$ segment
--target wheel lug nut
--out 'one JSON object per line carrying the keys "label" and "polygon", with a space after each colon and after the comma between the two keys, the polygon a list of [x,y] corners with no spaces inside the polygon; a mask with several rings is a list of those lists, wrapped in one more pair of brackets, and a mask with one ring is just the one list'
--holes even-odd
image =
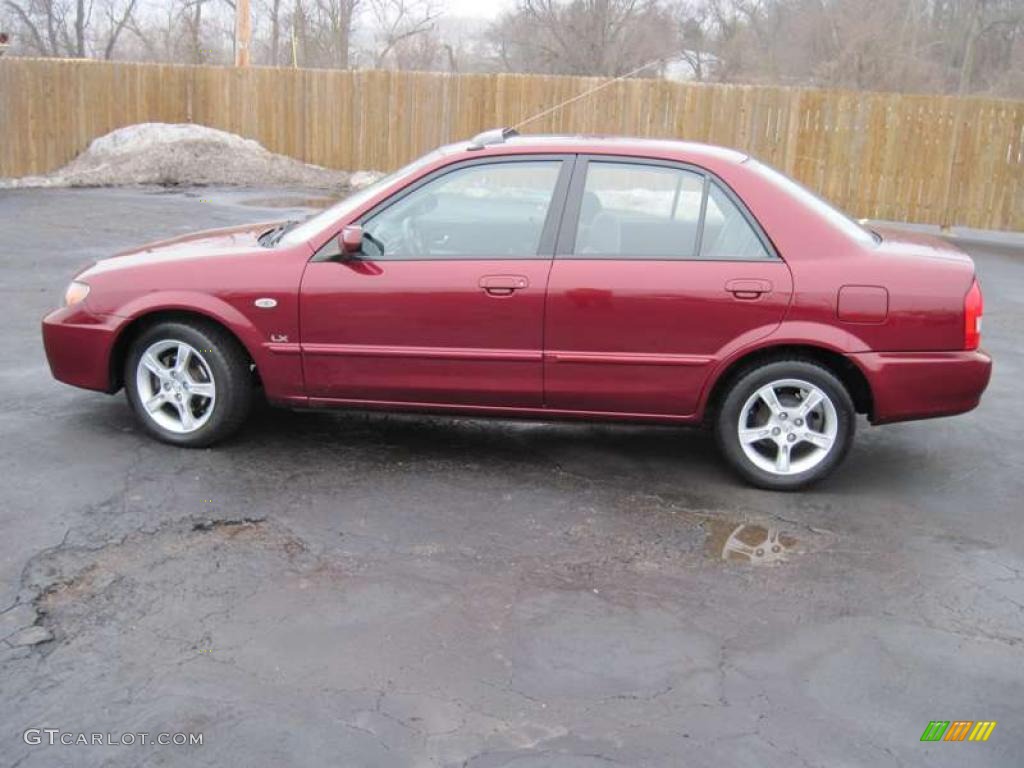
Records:
{"label": "wheel lug nut", "polygon": [[798,427],[803,425],[803,420],[799,418],[797,418],[794,423]]}
{"label": "wheel lug nut", "polygon": [[786,420],[788,417],[786,413],[784,412],[783,412],[779,414],[779,418],[782,420]]}
{"label": "wheel lug nut", "polygon": [[787,435],[787,439],[790,443],[796,440],[796,435],[792,433],[791,433]]}
{"label": "wheel lug nut", "polygon": [[772,430],[772,435],[777,436],[781,433],[781,429],[778,427],[774,427]]}

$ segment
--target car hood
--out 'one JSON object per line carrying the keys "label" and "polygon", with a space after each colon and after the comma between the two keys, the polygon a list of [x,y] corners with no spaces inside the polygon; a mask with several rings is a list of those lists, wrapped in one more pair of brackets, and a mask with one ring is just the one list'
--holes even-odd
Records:
{"label": "car hood", "polygon": [[259,247],[258,239],[263,233],[284,222],[270,221],[197,232],[153,242],[120,252],[108,258],[102,259],[84,271],[81,275],[94,275],[105,271],[165,262],[207,258],[248,253]]}

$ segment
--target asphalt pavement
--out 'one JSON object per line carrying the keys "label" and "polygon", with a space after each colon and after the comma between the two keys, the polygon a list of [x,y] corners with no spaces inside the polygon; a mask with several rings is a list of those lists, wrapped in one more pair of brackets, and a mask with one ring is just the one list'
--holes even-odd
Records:
{"label": "asphalt pavement", "polygon": [[[955,418],[880,427],[861,422],[852,455],[832,478],[806,493],[772,494],[745,487],[725,468],[707,434],[678,428],[492,421],[426,416],[260,410],[233,442],[210,450],[184,451],[148,440],[135,425],[123,398],[75,390],[50,379],[38,326],[78,267],[126,246],[191,230],[286,215],[281,198],[306,205],[294,192],[142,189],[0,191],[0,434],[0,765],[36,766],[568,766],[1020,766],[1024,752],[1024,426],[1022,422],[1024,247],[970,240],[986,299],[983,344],[996,358],[992,382],[979,410]],[[97,744],[33,744],[24,731],[49,728],[68,734],[202,734],[199,745]],[[986,743],[920,742],[932,720],[997,720]]]}

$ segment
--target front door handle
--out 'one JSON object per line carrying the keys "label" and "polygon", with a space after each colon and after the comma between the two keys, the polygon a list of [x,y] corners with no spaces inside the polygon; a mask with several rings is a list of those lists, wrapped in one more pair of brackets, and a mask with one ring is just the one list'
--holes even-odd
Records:
{"label": "front door handle", "polygon": [[524,289],[529,286],[529,281],[525,276],[517,275],[487,275],[480,278],[479,285],[488,295],[495,296],[511,296],[515,291]]}
{"label": "front door handle", "polygon": [[772,285],[770,281],[759,279],[734,279],[728,281],[725,285],[726,291],[732,293],[735,298],[745,300],[751,300],[756,299],[771,291]]}

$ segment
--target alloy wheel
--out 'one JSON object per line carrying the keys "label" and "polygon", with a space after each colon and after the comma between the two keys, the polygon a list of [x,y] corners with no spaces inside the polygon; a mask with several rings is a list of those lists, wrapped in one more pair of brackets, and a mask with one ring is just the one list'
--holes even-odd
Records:
{"label": "alloy wheel", "polygon": [[171,339],[156,341],[144,351],[137,364],[136,381],[139,398],[145,412],[157,425],[171,432],[185,434],[197,431],[206,424],[213,412],[216,402],[216,386],[210,366],[199,350],[185,342]]}
{"label": "alloy wheel", "polygon": [[762,386],[749,397],[741,409],[737,426],[740,446],[748,459],[757,467],[772,474],[786,476],[799,474],[814,468],[826,458],[836,444],[839,424],[836,407],[824,390],[806,381],[798,379],[781,379]]}

